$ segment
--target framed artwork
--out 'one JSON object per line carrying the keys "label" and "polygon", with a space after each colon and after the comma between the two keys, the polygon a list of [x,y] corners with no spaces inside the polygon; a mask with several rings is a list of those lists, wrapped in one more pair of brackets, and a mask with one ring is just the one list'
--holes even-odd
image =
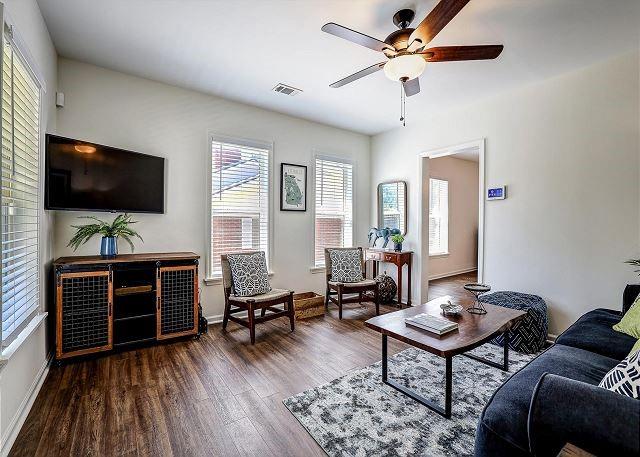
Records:
{"label": "framed artwork", "polygon": [[280,203],[280,211],[306,211],[307,201],[307,166],[285,163],[281,163],[281,171],[280,176],[281,180]]}

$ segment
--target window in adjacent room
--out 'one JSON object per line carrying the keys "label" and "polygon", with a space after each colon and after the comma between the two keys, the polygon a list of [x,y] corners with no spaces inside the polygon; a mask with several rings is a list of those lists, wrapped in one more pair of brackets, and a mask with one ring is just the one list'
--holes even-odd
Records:
{"label": "window in adjacent room", "polygon": [[353,242],[353,165],[348,162],[325,158],[317,157],[315,163],[315,246],[314,253],[315,267],[324,267],[324,248],[329,247],[351,247]]}
{"label": "window in adjacent room", "polygon": [[0,211],[2,240],[0,247],[2,258],[1,270],[2,293],[2,347],[8,346],[26,325],[39,309],[39,201],[40,193],[39,176],[41,87],[12,41],[6,36],[3,40],[2,73],[2,146]]}
{"label": "window in adjacent room", "polygon": [[448,181],[440,179],[430,178],[430,185],[429,210],[429,255],[444,255],[448,254],[448,232],[449,218],[448,185]]}
{"label": "window in adjacent room", "polygon": [[269,176],[272,146],[267,143],[261,143],[211,136],[210,140],[211,154],[211,223],[208,270],[208,278],[221,278],[220,254],[252,251],[264,251],[269,262],[270,200]]}

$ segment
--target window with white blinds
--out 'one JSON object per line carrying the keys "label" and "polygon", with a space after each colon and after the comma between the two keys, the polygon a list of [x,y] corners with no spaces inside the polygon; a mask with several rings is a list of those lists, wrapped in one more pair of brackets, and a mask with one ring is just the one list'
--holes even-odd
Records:
{"label": "window with white blinds", "polygon": [[212,136],[211,143],[211,238],[209,257],[209,278],[221,278],[221,267],[220,258],[221,254],[251,251],[264,251],[268,262],[269,256],[269,232],[270,192],[269,185],[271,146],[266,144],[262,145],[238,140],[223,140]]}
{"label": "window with white blinds", "polygon": [[324,267],[325,263],[324,256],[324,249],[328,247],[352,247],[353,229],[353,164],[324,158],[316,158],[315,166],[315,267]]}
{"label": "window with white blinds", "polygon": [[444,180],[430,178],[430,185],[429,210],[429,255],[441,255],[448,254],[448,235],[449,215],[448,186],[448,181]]}
{"label": "window with white blinds", "polygon": [[13,45],[4,38],[3,44],[2,79],[2,128],[1,147],[2,151],[1,210],[1,245],[2,261],[1,265],[2,297],[2,341],[5,346],[22,327],[39,307],[39,267],[38,263],[39,241],[39,160],[40,138],[40,87]]}

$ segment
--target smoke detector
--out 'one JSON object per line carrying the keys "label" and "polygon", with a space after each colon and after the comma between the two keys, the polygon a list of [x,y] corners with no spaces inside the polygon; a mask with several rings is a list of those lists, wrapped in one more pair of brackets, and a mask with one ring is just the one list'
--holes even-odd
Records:
{"label": "smoke detector", "polygon": [[304,91],[302,91],[302,90],[282,83],[278,83],[272,90],[275,92],[290,96],[294,96]]}

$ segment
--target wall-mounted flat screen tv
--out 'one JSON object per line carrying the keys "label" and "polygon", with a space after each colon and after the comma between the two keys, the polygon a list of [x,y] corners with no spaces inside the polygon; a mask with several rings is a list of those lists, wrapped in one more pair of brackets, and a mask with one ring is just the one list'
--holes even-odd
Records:
{"label": "wall-mounted flat screen tv", "polygon": [[154,213],[164,213],[164,158],[73,139],[47,134],[46,139],[45,192],[45,208],[52,210],[73,210]]}

